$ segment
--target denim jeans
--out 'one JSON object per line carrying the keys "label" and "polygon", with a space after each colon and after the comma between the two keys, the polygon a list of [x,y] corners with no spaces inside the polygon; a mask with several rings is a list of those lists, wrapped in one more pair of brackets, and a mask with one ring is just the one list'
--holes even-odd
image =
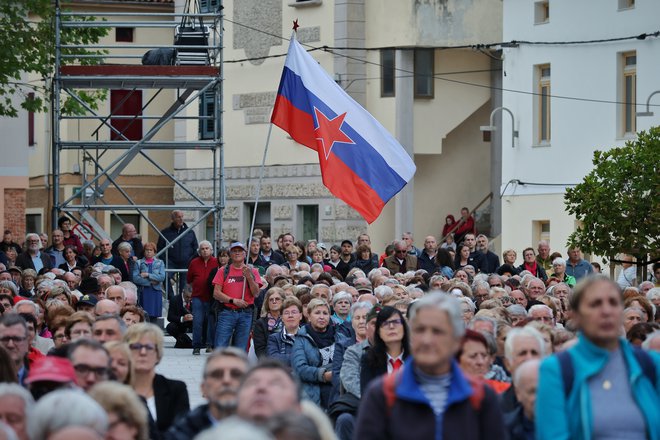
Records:
{"label": "denim jeans", "polygon": [[202,339],[203,339],[205,332],[207,335],[207,345],[211,332],[204,325],[208,318],[211,302],[204,302],[199,298],[193,297],[192,300],[193,326],[193,348],[204,348]]}
{"label": "denim jeans", "polygon": [[254,311],[252,307],[238,311],[231,311],[226,309],[218,313],[216,328],[216,334],[215,345],[220,348],[229,346],[230,342],[235,347],[246,350],[249,339],[253,316]]}

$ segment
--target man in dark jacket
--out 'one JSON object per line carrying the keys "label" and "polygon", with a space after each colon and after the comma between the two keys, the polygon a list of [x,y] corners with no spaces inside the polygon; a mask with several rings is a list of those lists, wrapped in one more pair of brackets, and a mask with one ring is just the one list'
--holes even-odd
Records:
{"label": "man in dark jacket", "polygon": [[130,243],[132,250],[132,257],[136,257],[138,259],[143,257],[143,247],[142,242],[140,238],[137,234],[137,231],[134,225],[129,223],[125,223],[122,228],[122,232],[121,236],[112,243],[112,253],[118,256],[118,247],[120,243],[125,242]]}
{"label": "man in dark jacket", "polygon": [[506,438],[502,414],[495,393],[479,379],[471,378],[463,374],[455,359],[464,330],[460,305],[455,298],[436,292],[427,295],[413,303],[409,311],[411,354],[399,372],[372,381],[363,395],[354,438],[364,440],[391,438],[430,439],[436,438],[472,440],[481,439],[497,440]]}
{"label": "man in dark jacket", "polygon": [[500,266],[500,262],[499,258],[496,254],[489,250],[489,241],[487,237],[483,234],[479,234],[476,238],[477,246],[477,252],[481,252],[480,264],[478,268],[481,273],[491,274],[496,272],[497,268]]}
{"label": "man in dark jacket", "polygon": [[426,236],[424,243],[424,248],[417,259],[418,269],[422,269],[427,271],[429,275],[431,275],[438,271],[438,265],[436,264],[437,244],[437,239],[433,236]]}
{"label": "man in dark jacket", "polygon": [[44,252],[40,252],[41,241],[39,235],[34,233],[29,233],[26,237],[26,251],[19,255],[16,260],[16,266],[21,268],[23,270],[30,268],[40,273],[44,269],[47,271],[53,267],[52,261],[50,256]]}
{"label": "man in dark jacket", "polygon": [[505,415],[505,421],[509,435],[509,440],[526,440],[535,438],[534,414],[534,410],[536,398],[536,390],[538,382],[540,360],[536,359],[526,361],[518,368],[513,376],[513,381],[516,391],[516,395],[520,403],[520,407]]}
{"label": "man in dark jacket", "polygon": [[[167,269],[187,269],[191,261],[196,255],[198,247],[198,242],[194,231],[190,229],[184,221],[184,213],[179,210],[174,210],[171,215],[172,222],[170,226],[162,230],[157,245],[158,252],[168,247],[167,251],[161,257],[166,263]],[[172,298],[173,294],[170,280],[175,276],[176,272],[168,272],[167,288],[168,290],[168,298]],[[182,292],[186,282],[185,274],[179,274],[178,279],[178,291]],[[177,240],[173,245],[169,244]]]}
{"label": "man in dark jacket", "polygon": [[202,393],[207,399],[208,403],[200,406],[178,420],[168,431],[164,436],[165,440],[188,440],[193,438],[199,433],[223,419],[233,415],[237,407],[237,397],[239,386],[248,368],[248,360],[245,351],[232,347],[227,347],[216,351],[208,356],[203,372]]}

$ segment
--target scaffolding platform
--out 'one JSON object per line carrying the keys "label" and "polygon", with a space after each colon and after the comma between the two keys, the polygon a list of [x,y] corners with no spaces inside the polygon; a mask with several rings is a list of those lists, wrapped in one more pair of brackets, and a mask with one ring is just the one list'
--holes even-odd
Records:
{"label": "scaffolding platform", "polygon": [[[149,217],[149,211],[158,212],[179,209],[194,213],[195,220],[188,223],[187,233],[199,226],[205,229],[209,218],[213,219],[213,238],[206,237],[219,248],[222,214],[224,200],[221,104],[222,100],[222,6],[219,0],[213,2],[212,10],[175,12],[175,5],[147,3],[139,6],[146,12],[138,12],[119,3],[102,11],[85,10],[85,5],[77,5],[73,10],[63,11],[56,0],[56,17],[55,74],[53,81],[52,171],[54,188],[59,189],[62,173],[61,155],[68,151],[79,151],[83,166],[81,185],[65,198],[59,190],[52,191],[53,207],[51,218],[54,227],[58,217],[64,213],[97,238],[104,229],[96,221],[94,213],[108,211],[123,223],[121,216],[128,213],[139,214],[149,227],[164,238],[160,231],[165,225],[156,225]],[[155,204],[132,199],[129,188],[123,188],[119,178],[134,161],[149,166],[171,181],[172,189],[186,194],[188,202],[184,205]],[[200,150],[211,152],[214,181],[211,197],[195,194],[194,189],[176,176],[172,166],[175,150]],[[174,65],[140,65],[145,50],[151,49],[179,50],[204,54],[204,63],[184,66],[180,58],[174,58]],[[187,46],[175,41],[175,32],[181,22],[192,19],[204,24],[206,44]],[[63,34],[79,28],[104,28],[108,37],[95,43],[79,44],[66,43]],[[94,108],[81,96],[87,89],[111,91],[120,90],[127,98],[113,104],[111,98]],[[183,110],[190,106],[199,104],[202,98],[214,101],[214,110],[205,116],[193,116]],[[140,94],[138,111],[128,115],[120,109],[131,94]],[[64,99],[74,100],[84,110],[83,114],[63,114]],[[132,28],[131,38],[149,34],[149,38],[138,41],[126,41],[111,37]],[[187,124],[204,124],[206,132],[203,138],[194,135]],[[149,153],[154,150],[165,150],[166,163],[160,163]],[[127,136],[129,126],[137,121],[141,130],[137,137]],[[186,232],[168,244],[158,256],[167,262],[167,252]],[[162,129],[169,123],[178,124],[177,134],[163,134]],[[105,197],[108,188],[116,189],[117,197]],[[143,93],[150,98],[142,102]],[[75,125],[78,133],[71,134]]]}

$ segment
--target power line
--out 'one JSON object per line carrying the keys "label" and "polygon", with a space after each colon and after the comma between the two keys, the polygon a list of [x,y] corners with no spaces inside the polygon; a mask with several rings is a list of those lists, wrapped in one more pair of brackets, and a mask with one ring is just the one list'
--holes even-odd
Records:
{"label": "power line", "polygon": [[[304,43],[299,43],[307,48],[308,52],[322,50],[337,56],[382,68],[382,64],[345,54],[334,52],[339,50],[379,51],[385,49],[391,49],[412,50],[420,48],[435,49],[473,49],[481,51],[485,48],[496,47],[516,47],[520,45],[565,45],[598,44],[630,40],[645,40],[650,37],[660,37],[660,31],[651,32],[632,36],[601,39],[562,41],[537,41],[515,40],[507,42],[449,46],[409,47],[383,47],[367,48],[347,47],[315,46]],[[520,90],[481,84],[442,77],[446,74],[423,75],[423,77],[468,86],[532,96],[541,96],[540,92]],[[583,102],[623,105],[628,103],[624,101],[610,100],[551,94],[543,96],[551,98]],[[268,32],[261,29],[231,20],[225,17],[224,20],[236,25],[289,42],[290,38]],[[286,53],[260,57],[248,58],[241,60],[235,60],[225,61],[225,63],[234,63],[252,60],[261,60],[271,58],[279,58],[287,55]],[[395,71],[405,74],[396,77],[414,77],[416,72],[394,67]],[[660,107],[660,104],[649,104],[650,107]]]}

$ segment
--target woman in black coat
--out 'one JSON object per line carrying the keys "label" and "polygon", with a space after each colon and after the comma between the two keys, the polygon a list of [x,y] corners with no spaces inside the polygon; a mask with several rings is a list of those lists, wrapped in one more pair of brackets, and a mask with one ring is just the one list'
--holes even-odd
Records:
{"label": "woman in black coat", "polygon": [[256,355],[260,358],[267,356],[268,339],[271,334],[281,332],[283,326],[281,316],[283,302],[285,295],[283,290],[277,287],[272,287],[266,292],[261,312],[260,317],[255,323],[253,330],[253,342]]}
{"label": "woman in black coat", "polygon": [[158,430],[161,436],[167,431],[176,419],[188,413],[190,409],[188,393],[184,382],[170,379],[155,373],[155,368],[162,358],[164,350],[162,330],[158,326],[148,323],[139,323],[129,327],[124,337],[124,341],[128,343],[133,358],[134,374],[133,387],[137,394],[146,400],[149,412],[155,421]]}
{"label": "woman in black coat", "polygon": [[394,372],[400,368],[410,352],[409,343],[409,330],[403,315],[397,308],[386,306],[377,314],[373,345],[362,355],[360,374],[360,384],[362,396],[371,381],[385,374]]}

